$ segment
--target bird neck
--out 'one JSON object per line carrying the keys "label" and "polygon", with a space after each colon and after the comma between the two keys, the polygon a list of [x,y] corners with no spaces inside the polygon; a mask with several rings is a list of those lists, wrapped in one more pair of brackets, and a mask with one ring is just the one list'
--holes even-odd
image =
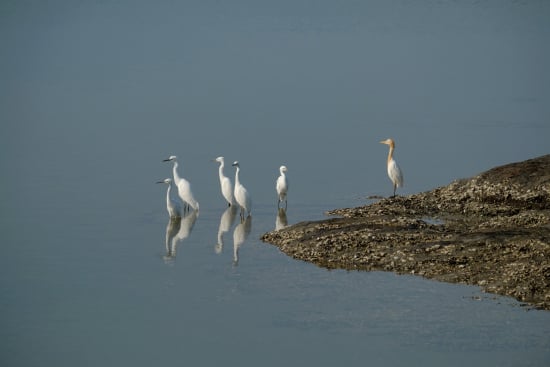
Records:
{"label": "bird neck", "polygon": [[223,171],[224,167],[224,163],[223,160],[220,164],[219,169],[219,176],[220,182],[222,181],[224,177],[225,177]]}
{"label": "bird neck", "polygon": [[166,199],[168,203],[172,200],[169,199],[171,198],[170,194],[171,192],[171,188],[172,186],[170,182],[168,185],[166,197]]}
{"label": "bird neck", "polygon": [[180,181],[180,177],[177,171],[178,167],[178,162],[174,160],[173,171],[174,180],[176,184]]}
{"label": "bird neck", "polygon": [[240,184],[239,177],[239,172],[240,170],[238,166],[236,167],[235,180],[235,185],[236,185]]}
{"label": "bird neck", "polygon": [[391,144],[389,146],[389,151],[387,161],[388,165],[389,164],[393,157],[394,146],[395,145]]}

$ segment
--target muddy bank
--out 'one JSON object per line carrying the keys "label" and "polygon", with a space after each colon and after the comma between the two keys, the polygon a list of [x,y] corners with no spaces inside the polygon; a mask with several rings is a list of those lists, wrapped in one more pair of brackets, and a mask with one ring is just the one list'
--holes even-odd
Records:
{"label": "muddy bank", "polygon": [[409,196],[384,199],[366,206],[334,210],[327,214],[339,217],[313,222],[302,222],[280,230],[264,234],[261,240],[274,244],[289,256],[314,263],[322,267],[361,270],[380,270],[414,274],[442,281],[477,285],[487,292],[510,296],[539,308],[550,310],[550,154],[538,158],[497,167],[472,178],[455,181],[448,186]]}

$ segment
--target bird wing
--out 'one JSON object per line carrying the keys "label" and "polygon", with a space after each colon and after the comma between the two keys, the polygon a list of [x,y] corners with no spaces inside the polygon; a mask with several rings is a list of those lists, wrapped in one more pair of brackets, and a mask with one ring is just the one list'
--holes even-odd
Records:
{"label": "bird wing", "polygon": [[241,189],[241,193],[243,196],[245,207],[249,212],[251,208],[251,199],[249,194],[247,190],[244,186],[241,185],[240,188]]}
{"label": "bird wing", "polygon": [[190,204],[194,202],[195,202],[191,189],[191,186],[189,182],[185,179],[181,178],[177,186],[178,186],[178,192],[181,199]]}
{"label": "bird wing", "polygon": [[402,171],[396,161],[392,159],[388,164],[388,174],[390,178],[398,187],[402,187],[404,182]]}
{"label": "bird wing", "polygon": [[279,176],[276,183],[276,189],[278,193],[281,193],[286,191],[287,189],[287,183],[284,177],[283,176]]}
{"label": "bird wing", "polygon": [[221,184],[222,189],[222,193],[224,196],[228,201],[232,201],[233,191],[233,186],[231,181],[228,177],[224,177],[224,178]]}

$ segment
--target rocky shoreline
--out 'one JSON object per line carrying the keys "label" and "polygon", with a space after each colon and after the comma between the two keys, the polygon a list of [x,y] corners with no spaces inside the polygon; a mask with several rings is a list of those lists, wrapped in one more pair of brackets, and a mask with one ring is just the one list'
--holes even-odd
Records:
{"label": "rocky shoreline", "polygon": [[410,196],[389,198],[361,207],[332,210],[328,214],[336,217],[314,222],[302,222],[277,231],[264,234],[262,240],[276,245],[287,255],[331,269],[379,270],[418,275],[442,281],[480,286],[486,292],[509,296],[537,308],[550,310],[550,154],[533,159],[497,167],[469,179],[458,180],[447,186]]}

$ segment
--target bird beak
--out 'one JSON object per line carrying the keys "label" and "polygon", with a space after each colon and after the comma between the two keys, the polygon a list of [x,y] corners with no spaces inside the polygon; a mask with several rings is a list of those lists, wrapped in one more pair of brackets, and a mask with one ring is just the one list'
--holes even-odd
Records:
{"label": "bird beak", "polygon": [[163,162],[167,162],[171,160],[170,159],[164,159]]}
{"label": "bird beak", "polygon": [[159,184],[160,183],[164,183],[164,181],[158,181],[155,183]]}

